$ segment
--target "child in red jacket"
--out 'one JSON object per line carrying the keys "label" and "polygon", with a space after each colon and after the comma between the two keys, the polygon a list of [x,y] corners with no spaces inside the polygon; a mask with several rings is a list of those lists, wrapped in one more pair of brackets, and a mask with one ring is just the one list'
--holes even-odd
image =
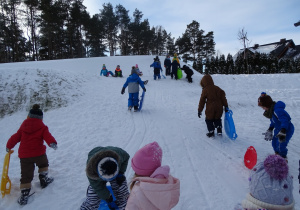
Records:
{"label": "child in red jacket", "polygon": [[41,187],[44,188],[54,181],[53,177],[48,177],[48,167],[49,165],[46,153],[46,147],[43,143],[44,139],[48,145],[52,148],[56,150],[57,148],[57,143],[56,141],[49,131],[47,126],[42,121],[43,117],[43,113],[38,104],[35,104],[29,112],[27,119],[23,122],[19,129],[15,134],[11,136],[7,143],[6,148],[8,153],[16,144],[20,142],[18,153],[20,159],[21,175],[20,183],[21,195],[17,202],[21,205],[26,205],[28,200],[30,189],[31,191],[31,181],[33,180],[35,164],[39,169],[39,176]]}

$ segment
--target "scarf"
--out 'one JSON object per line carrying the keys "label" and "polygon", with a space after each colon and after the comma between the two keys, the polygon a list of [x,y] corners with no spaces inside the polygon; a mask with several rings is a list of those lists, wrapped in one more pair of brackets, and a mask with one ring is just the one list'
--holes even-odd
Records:
{"label": "scarf", "polygon": [[272,118],[272,115],[274,111],[274,106],[276,103],[277,102],[273,102],[271,107],[262,114],[267,118],[270,119]]}

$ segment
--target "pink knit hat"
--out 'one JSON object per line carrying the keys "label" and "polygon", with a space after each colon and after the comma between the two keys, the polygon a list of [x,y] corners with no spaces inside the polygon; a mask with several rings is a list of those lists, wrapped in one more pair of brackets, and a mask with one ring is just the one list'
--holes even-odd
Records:
{"label": "pink knit hat", "polygon": [[157,142],[153,142],[146,145],[137,151],[133,157],[131,161],[131,165],[136,174],[142,176],[150,176],[157,168],[161,166],[162,158],[162,150],[160,146],[159,146]]}
{"label": "pink knit hat", "polygon": [[136,64],[136,68],[138,68],[138,64]]}

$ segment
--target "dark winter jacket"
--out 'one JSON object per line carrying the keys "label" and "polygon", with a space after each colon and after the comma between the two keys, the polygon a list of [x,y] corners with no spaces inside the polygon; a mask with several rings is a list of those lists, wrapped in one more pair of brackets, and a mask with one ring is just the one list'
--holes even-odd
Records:
{"label": "dark winter jacket", "polygon": [[161,73],[159,72],[163,70],[162,69],[161,65],[159,61],[154,61],[150,66],[150,67],[154,67],[154,74],[156,75]]}
{"label": "dark winter jacket", "polygon": [[128,93],[135,93],[139,92],[139,84],[144,90],[145,86],[144,88],[144,83],[141,79],[137,73],[134,73],[128,77],[124,85],[123,86],[125,89],[128,85]]}
{"label": "dark winter jacket", "polygon": [[179,69],[180,67],[180,66],[176,60],[173,60],[172,65],[171,63],[172,72],[173,74],[177,74],[178,67]]}
{"label": "dark winter jacket", "polygon": [[165,68],[170,68],[171,66],[171,59],[170,58],[166,58],[164,61],[164,64]]}
{"label": "dark winter jacket", "polygon": [[51,143],[53,143],[57,144],[56,140],[54,138],[49,131],[47,126],[45,125],[41,119],[33,118],[29,118],[25,120],[24,121],[17,132],[13,135],[12,135],[8,141],[6,146],[8,149],[12,149],[19,141],[20,143],[18,154],[19,158],[26,158],[37,157],[42,155],[46,153],[46,147],[44,144],[44,139],[48,145],[49,147]]}
{"label": "dark winter jacket", "polygon": [[180,69],[184,70],[185,74],[190,75],[190,76],[194,74],[193,70],[188,67],[188,66],[185,65]]}
{"label": "dark winter jacket", "polygon": [[204,75],[200,83],[201,86],[203,87],[202,92],[199,103],[198,110],[200,112],[202,112],[204,108],[205,103],[206,105],[206,110],[205,112],[207,121],[208,120],[219,119],[222,117],[223,111],[223,106],[228,107],[228,105],[225,92],[220,88],[214,84],[212,77],[209,75]]}
{"label": "dark winter jacket", "polygon": [[86,170],[86,174],[88,178],[89,182],[93,189],[101,199],[108,199],[110,195],[110,194],[109,190],[105,187],[107,182],[101,179],[98,174],[97,169],[97,168],[99,161],[105,157],[111,157],[117,160],[120,169],[119,172],[124,174],[127,168],[128,162],[130,157],[128,153],[127,152],[120,148],[111,146],[106,146],[108,147],[97,147],[91,150],[88,155]]}
{"label": "dark winter jacket", "polygon": [[281,101],[279,101],[275,103],[272,114],[272,118],[270,119],[271,123],[270,122],[270,127],[275,128],[274,132],[274,136],[277,135],[282,128],[286,129],[287,134],[293,132],[294,132],[294,128],[291,122],[291,118],[289,114],[285,111],[285,103]]}

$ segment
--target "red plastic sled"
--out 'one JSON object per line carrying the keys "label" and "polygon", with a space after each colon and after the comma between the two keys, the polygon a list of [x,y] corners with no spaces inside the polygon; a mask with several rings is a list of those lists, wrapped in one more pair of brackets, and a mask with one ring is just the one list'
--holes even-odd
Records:
{"label": "red plastic sled", "polygon": [[256,165],[257,161],[257,154],[255,148],[253,146],[249,146],[251,147],[248,147],[246,152],[244,156],[244,162],[245,166],[249,169],[251,169]]}

